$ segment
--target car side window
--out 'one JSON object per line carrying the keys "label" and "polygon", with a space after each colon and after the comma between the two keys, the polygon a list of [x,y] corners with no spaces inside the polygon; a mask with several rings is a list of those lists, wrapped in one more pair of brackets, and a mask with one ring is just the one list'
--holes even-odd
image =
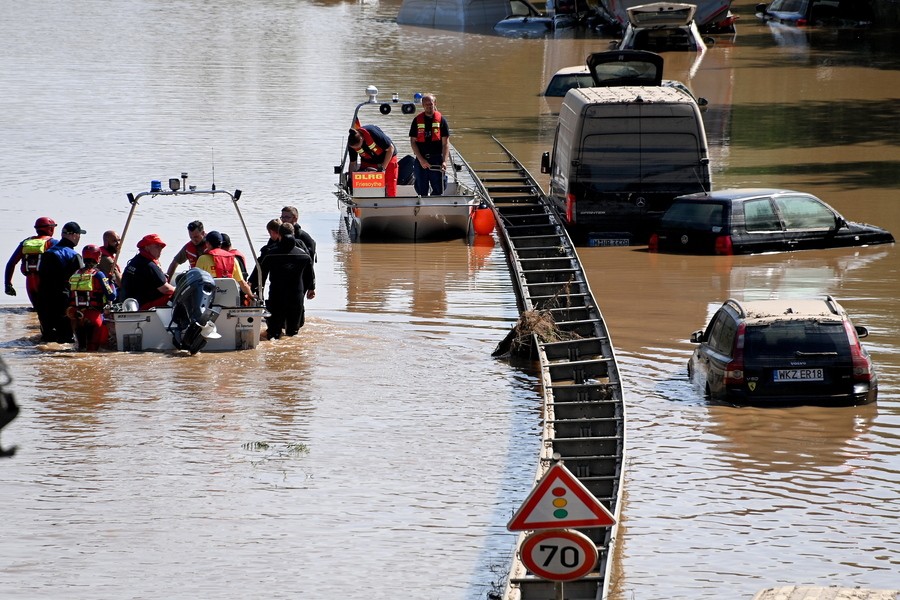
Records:
{"label": "car side window", "polygon": [[834,212],[820,201],[814,198],[803,196],[785,196],[775,198],[775,203],[787,230],[810,230],[831,229],[835,227],[837,222]]}
{"label": "car side window", "polygon": [[731,341],[733,337],[734,328],[730,316],[723,310],[719,310],[715,316],[709,326],[706,338],[710,348],[717,352],[728,355],[731,350]]}
{"label": "car side window", "polygon": [[750,232],[757,232],[780,231],[781,227],[780,221],[775,211],[770,198],[763,198],[746,201],[744,205],[745,222],[746,230]]}

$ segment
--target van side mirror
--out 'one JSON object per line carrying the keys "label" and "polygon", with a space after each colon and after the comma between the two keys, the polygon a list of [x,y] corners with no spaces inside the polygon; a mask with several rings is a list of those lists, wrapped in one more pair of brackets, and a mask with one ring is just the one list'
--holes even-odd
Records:
{"label": "van side mirror", "polygon": [[862,326],[855,326],[854,328],[859,338],[864,338],[868,336],[868,331],[866,327]]}
{"label": "van side mirror", "polygon": [[698,106],[706,106],[710,103],[708,101],[705,97],[699,97],[698,96],[697,101]]}
{"label": "van side mirror", "polygon": [[550,152],[543,152],[541,159],[541,173],[547,174],[550,173]]}
{"label": "van side mirror", "polygon": [[756,5],[755,10],[758,13],[760,13],[764,15],[766,14],[766,9],[768,5],[764,3],[760,3]]}
{"label": "van side mirror", "polygon": [[697,330],[691,334],[690,339],[691,343],[702,343],[704,340],[704,330]]}

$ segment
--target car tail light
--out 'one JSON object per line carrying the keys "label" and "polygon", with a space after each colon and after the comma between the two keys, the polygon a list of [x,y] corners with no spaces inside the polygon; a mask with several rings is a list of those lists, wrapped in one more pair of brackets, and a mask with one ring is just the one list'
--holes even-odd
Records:
{"label": "car tail light", "polygon": [[658,252],[659,246],[659,235],[655,233],[651,235],[648,244],[648,252]]}
{"label": "car tail light", "polygon": [[740,385],[744,383],[744,349],[746,326],[744,323],[740,323],[737,330],[733,349],[732,350],[732,360],[725,366],[724,381],[725,385]]}
{"label": "car tail light", "polygon": [[733,247],[731,235],[723,235],[717,237],[715,241],[715,254],[720,255],[733,255]]}
{"label": "car tail light", "polygon": [[568,193],[566,199],[566,218],[567,222],[571,223],[575,223],[575,203],[576,199],[574,193]]}
{"label": "car tail light", "polygon": [[796,22],[796,25],[799,26],[806,26],[808,23],[807,19],[803,18],[799,18]]}
{"label": "car tail light", "polygon": [[872,377],[872,363],[871,358],[864,354],[858,337],[853,327],[849,321],[844,320],[844,328],[850,342],[850,346],[852,363],[852,379],[855,381],[871,381]]}

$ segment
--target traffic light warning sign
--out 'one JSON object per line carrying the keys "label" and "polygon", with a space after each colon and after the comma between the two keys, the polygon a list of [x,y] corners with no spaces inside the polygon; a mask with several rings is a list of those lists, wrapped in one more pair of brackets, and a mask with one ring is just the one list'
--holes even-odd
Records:
{"label": "traffic light warning sign", "polygon": [[615,524],[615,518],[562,463],[555,463],[544,475],[506,526],[509,531],[526,531],[530,530],[587,527],[607,527]]}

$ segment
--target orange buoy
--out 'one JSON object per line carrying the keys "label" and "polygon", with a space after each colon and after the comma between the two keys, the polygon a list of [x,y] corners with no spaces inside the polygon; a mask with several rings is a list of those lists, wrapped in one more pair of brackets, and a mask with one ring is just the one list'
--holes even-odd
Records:
{"label": "orange buoy", "polygon": [[480,207],[475,210],[473,216],[473,227],[476,234],[483,235],[489,235],[493,232],[495,225],[495,221],[493,213],[491,209],[487,207]]}

